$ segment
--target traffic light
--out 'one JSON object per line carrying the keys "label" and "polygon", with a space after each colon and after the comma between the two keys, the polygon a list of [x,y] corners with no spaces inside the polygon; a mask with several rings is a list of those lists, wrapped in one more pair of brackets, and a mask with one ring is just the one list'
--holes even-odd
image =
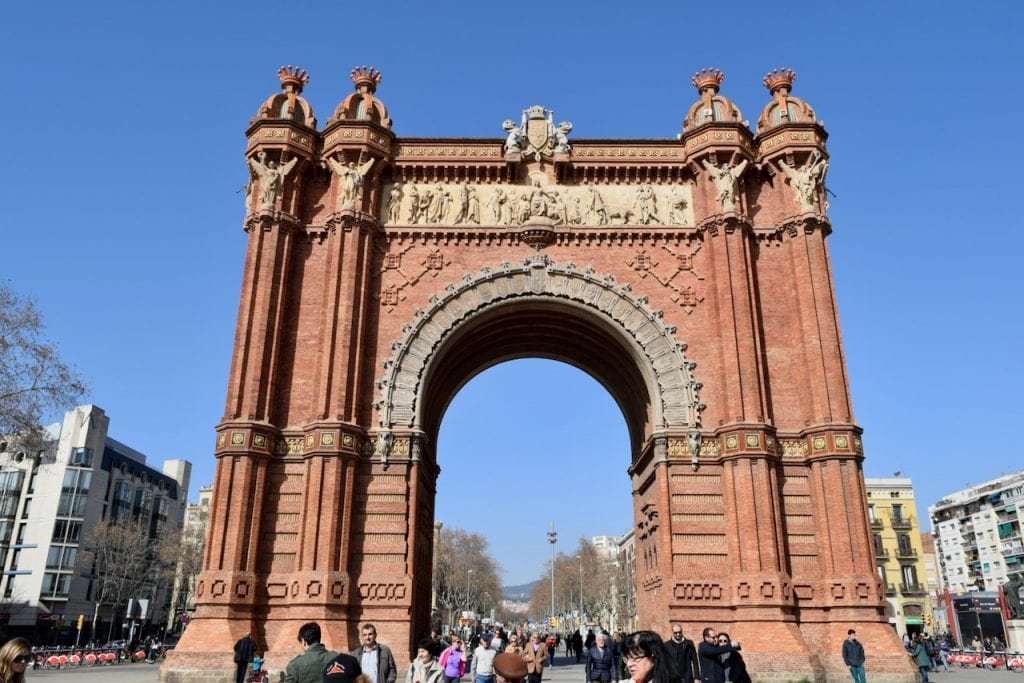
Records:
{"label": "traffic light", "polygon": [[83,629],[85,618],[84,614],[80,614],[78,618],[77,625],[77,630],[80,631]]}

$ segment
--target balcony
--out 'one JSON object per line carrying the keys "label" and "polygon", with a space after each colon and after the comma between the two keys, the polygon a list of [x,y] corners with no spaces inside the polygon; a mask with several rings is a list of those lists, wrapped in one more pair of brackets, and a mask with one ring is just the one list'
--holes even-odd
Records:
{"label": "balcony", "polygon": [[897,559],[916,559],[917,555],[916,551],[911,547],[902,547],[897,549]]}
{"label": "balcony", "polygon": [[887,584],[885,591],[887,596],[895,596],[897,592],[895,584]]}
{"label": "balcony", "polygon": [[886,561],[890,559],[890,554],[888,550],[884,548],[880,548],[876,547],[875,550],[877,560]]}
{"label": "balcony", "polygon": [[918,596],[927,594],[927,590],[926,587],[920,584],[905,584],[901,583],[899,588],[902,595],[911,595]]}
{"label": "balcony", "polygon": [[879,530],[884,528],[884,524],[881,518],[870,519],[870,524],[872,529]]}
{"label": "balcony", "polygon": [[890,515],[890,522],[893,529],[910,530],[913,525],[913,516],[898,516]]}

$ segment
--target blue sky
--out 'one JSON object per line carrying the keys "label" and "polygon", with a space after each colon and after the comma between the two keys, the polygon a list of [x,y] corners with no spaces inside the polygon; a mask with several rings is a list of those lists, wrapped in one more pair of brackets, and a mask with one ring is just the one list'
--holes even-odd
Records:
{"label": "blue sky", "polygon": [[[698,69],[714,65],[727,73],[723,90],[753,122],[769,96],[759,82],[769,69],[789,66],[798,72],[794,93],[813,105],[830,134],[833,235],[830,244],[857,419],[865,429],[866,473],[879,477],[899,470],[914,478],[921,512],[944,493],[1022,467],[1017,436],[1022,421],[1022,231],[1016,161],[1022,158],[1022,50],[1016,36],[1024,16],[1021,3],[818,2],[762,3],[330,3],[326,2],[16,3],[5,9],[0,39],[8,95],[0,111],[6,160],[0,167],[0,276],[37,301],[62,352],[90,382],[95,402],[111,416],[111,434],[155,459],[184,458],[194,461],[193,488],[213,480],[213,429],[223,411],[246,236],[242,230],[245,127],[265,98],[279,89],[275,71],[283,64],[301,65],[313,78],[305,93],[322,123],[351,89],[350,68],[372,64],[385,75],[378,94],[389,106],[398,136],[502,137],[501,121],[538,102],[575,123],[574,137],[671,138],[696,94],[688,79]],[[576,370],[539,361],[522,361],[485,371],[457,395],[442,426],[438,515],[448,524],[488,533],[510,584],[534,579],[549,552],[544,533],[554,517],[566,550],[578,536],[621,532],[630,524],[625,423],[605,391]],[[512,474],[528,476],[529,485],[513,490],[506,483]]]}

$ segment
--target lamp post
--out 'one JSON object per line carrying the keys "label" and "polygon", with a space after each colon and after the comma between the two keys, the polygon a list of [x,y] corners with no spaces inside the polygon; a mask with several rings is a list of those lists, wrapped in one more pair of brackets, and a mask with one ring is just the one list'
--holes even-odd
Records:
{"label": "lamp post", "polygon": [[550,614],[553,618],[555,614],[555,545],[557,541],[557,534],[555,531],[554,522],[552,521],[550,530],[547,535],[548,541],[551,545],[551,609]]}
{"label": "lamp post", "polygon": [[468,613],[470,610],[470,596],[471,590],[470,577],[474,570],[467,567],[467,571],[466,574],[467,578],[466,583],[467,590],[466,597],[466,607],[465,611]]}
{"label": "lamp post", "polygon": [[580,585],[579,608],[578,627],[582,630],[583,621],[582,623],[583,613],[583,561],[582,552],[577,555],[579,563]]}

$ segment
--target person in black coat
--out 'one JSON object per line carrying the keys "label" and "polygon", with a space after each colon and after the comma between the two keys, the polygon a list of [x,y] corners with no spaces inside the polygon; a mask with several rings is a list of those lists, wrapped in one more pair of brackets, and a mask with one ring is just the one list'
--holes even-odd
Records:
{"label": "person in black coat", "polygon": [[236,665],[236,683],[243,683],[247,669],[255,654],[257,649],[256,643],[251,637],[251,633],[246,633],[243,637],[236,642],[234,646],[234,661]]}
{"label": "person in black coat", "polygon": [[717,640],[718,645],[732,645],[733,649],[732,652],[721,655],[720,659],[725,669],[726,679],[732,683],[752,683],[740,651],[739,643],[732,644],[730,637],[726,632],[718,633]]}
{"label": "person in black coat", "polygon": [[673,625],[671,638],[664,643],[674,660],[677,672],[680,676],[683,683],[691,683],[700,678],[696,649],[692,640],[685,638],[680,625]]}
{"label": "person in black coat", "polygon": [[611,683],[618,679],[615,670],[615,658],[612,644],[608,643],[604,632],[596,636],[595,644],[587,651],[586,668],[586,680],[596,683]]}
{"label": "person in black coat", "polygon": [[732,644],[719,645],[716,630],[709,627],[703,630],[703,637],[698,649],[701,677],[702,683],[727,683],[725,668],[721,660],[721,655],[733,652]]}

